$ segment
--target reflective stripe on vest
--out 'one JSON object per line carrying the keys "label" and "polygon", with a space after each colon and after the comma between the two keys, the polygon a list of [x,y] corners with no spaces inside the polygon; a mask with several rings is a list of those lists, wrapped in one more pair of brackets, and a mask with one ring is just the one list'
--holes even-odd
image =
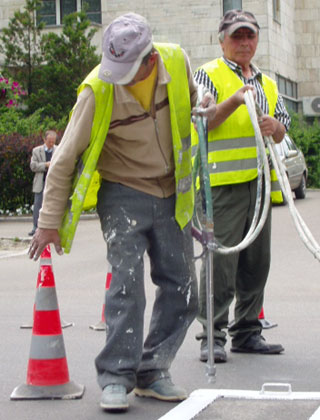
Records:
{"label": "reflective stripe on vest", "polygon": [[[175,166],[176,192],[175,218],[182,229],[191,219],[193,212],[193,205],[194,195],[192,183],[190,120],[191,109],[189,88],[184,56],[182,50],[177,44],[153,44],[162,58],[167,71],[171,77],[171,81],[167,84]],[[65,213],[60,230],[61,245],[66,253],[70,252],[71,247],[76,228],[82,211],[88,188],[92,180],[102,148],[106,138],[111,118],[113,103],[113,86],[97,78],[99,67],[98,65],[87,77],[78,89],[78,94],[87,86],[91,87],[95,96],[95,111],[89,146],[80,158],[77,167],[68,209]]]}

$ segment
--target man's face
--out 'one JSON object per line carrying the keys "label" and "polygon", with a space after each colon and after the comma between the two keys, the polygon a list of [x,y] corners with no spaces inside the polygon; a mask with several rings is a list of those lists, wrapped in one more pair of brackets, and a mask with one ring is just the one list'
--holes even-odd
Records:
{"label": "man's face", "polygon": [[243,67],[245,67],[249,65],[254,54],[255,54],[258,42],[258,35],[249,29],[244,27],[245,28],[240,28],[231,35],[231,36],[226,33],[223,41],[221,41],[221,46],[225,57]]}
{"label": "man's face", "polygon": [[158,56],[158,52],[153,52],[150,57],[147,63],[142,63],[139,68],[136,74],[130,83],[127,84],[127,86],[132,86],[147,78],[151,73]]}
{"label": "man's face", "polygon": [[56,142],[56,135],[50,134],[45,138],[44,142],[48,149],[51,150],[55,144]]}

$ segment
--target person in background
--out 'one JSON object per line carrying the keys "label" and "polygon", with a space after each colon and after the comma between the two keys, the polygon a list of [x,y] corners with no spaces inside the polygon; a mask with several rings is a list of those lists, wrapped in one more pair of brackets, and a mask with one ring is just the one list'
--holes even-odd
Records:
{"label": "person in background", "polygon": [[[275,81],[263,74],[252,62],[259,40],[259,25],[253,13],[241,10],[230,10],[223,17],[219,26],[219,39],[223,53],[222,57],[205,64],[196,71],[195,78],[198,83],[204,86],[214,95],[217,105],[215,118],[209,122],[209,138],[208,159],[209,163],[215,238],[224,245],[231,247],[241,242],[250,227],[254,212],[257,188],[257,169],[256,148],[254,132],[248,112],[244,105],[244,94],[249,89],[253,91],[257,102],[264,115],[258,119],[262,136],[272,136],[275,142],[280,142],[289,128],[290,118],[279,93]],[[214,254],[214,357],[216,362],[227,362],[227,355],[225,349],[229,307],[235,296],[235,322],[231,324],[228,331],[232,339],[231,351],[244,353],[277,354],[284,351],[283,345],[267,343],[261,333],[262,327],[258,319],[263,303],[264,290],[270,266],[271,206],[263,229],[254,242],[240,253],[229,255]],[[205,271],[204,265],[201,270],[198,318],[204,329],[196,338],[201,340],[200,361],[208,361]],[[276,202],[282,202],[282,195],[276,177],[272,177],[272,199]]]}
{"label": "person in background", "polygon": [[[98,168],[102,181],[98,195],[97,210],[100,218],[102,233],[107,245],[107,258],[112,268],[112,280],[106,298],[107,341],[96,360],[98,382],[103,391],[99,405],[106,411],[124,411],[128,409],[127,394],[133,391],[137,396],[154,398],[165,401],[180,401],[187,397],[186,391],[172,382],[170,372],[171,365],[197,312],[197,287],[193,256],[193,244],[190,225],[193,212],[193,198],[190,123],[191,108],[197,104],[197,89],[186,53],[178,45],[153,43],[151,29],[145,18],[134,13],[129,13],[115,19],[105,30],[103,38],[103,54],[101,63],[85,80],[79,90],[78,99],[58,150],[54,157],[48,178],[37,231],[31,243],[29,257],[37,259],[46,245],[52,241],[58,253],[62,253],[60,237],[58,232],[69,198],[74,170],[77,160],[86,169],[84,158],[80,158],[90,142],[94,145],[91,151],[98,156]],[[144,255],[146,251],[150,259],[152,280],[157,289],[149,331],[144,341],[143,334],[145,301],[144,282]],[[212,95],[207,95],[203,102],[208,118],[214,117],[215,107]],[[81,169],[85,178],[93,176],[91,170]],[[98,150],[98,143],[102,145],[102,151]]]}
{"label": "person in background", "polygon": [[50,166],[51,159],[56,148],[57,134],[54,130],[49,130],[45,132],[43,140],[44,144],[36,147],[33,149],[32,154],[30,165],[31,170],[35,173],[33,180],[32,192],[34,193],[33,216],[33,229],[29,232],[29,236],[33,236],[37,228],[38,224],[39,212],[41,208],[43,199],[43,192],[46,178],[48,170]]}

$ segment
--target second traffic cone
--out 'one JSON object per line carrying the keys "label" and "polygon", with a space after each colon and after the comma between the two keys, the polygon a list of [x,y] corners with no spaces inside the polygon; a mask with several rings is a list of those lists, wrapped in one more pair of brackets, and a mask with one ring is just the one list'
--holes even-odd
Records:
{"label": "second traffic cone", "polygon": [[[90,328],[97,331],[105,331],[107,327],[106,328],[105,311],[105,302],[102,307],[102,312],[101,319],[97,324],[91,325],[88,327]],[[110,265],[106,276],[105,291],[105,295],[110,287],[110,285],[112,278],[112,269]]]}
{"label": "second traffic cone", "polygon": [[261,324],[263,329],[269,329],[277,326],[279,324],[273,323],[265,319],[264,310],[264,308],[262,307],[259,315],[258,318]]}
{"label": "second traffic cone", "polygon": [[70,399],[81,398],[84,392],[84,386],[70,381],[62,332],[57,298],[54,279],[51,262],[51,254],[49,244],[40,256],[40,268],[37,283],[37,289],[34,310],[34,318],[30,354],[27,372],[27,383],[20,385],[14,389],[10,397],[11,400],[40,399]]}

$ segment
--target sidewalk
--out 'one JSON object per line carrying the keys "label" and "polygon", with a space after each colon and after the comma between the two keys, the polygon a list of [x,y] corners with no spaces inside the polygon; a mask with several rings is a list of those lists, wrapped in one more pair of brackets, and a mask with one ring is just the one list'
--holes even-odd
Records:
{"label": "sidewalk", "polygon": [[[30,244],[31,238],[28,234],[32,229],[33,223],[32,215],[27,216],[0,216],[0,259],[8,256],[12,257],[26,254]],[[91,220],[98,219],[98,215],[95,213],[91,214],[83,214],[79,220]]]}

